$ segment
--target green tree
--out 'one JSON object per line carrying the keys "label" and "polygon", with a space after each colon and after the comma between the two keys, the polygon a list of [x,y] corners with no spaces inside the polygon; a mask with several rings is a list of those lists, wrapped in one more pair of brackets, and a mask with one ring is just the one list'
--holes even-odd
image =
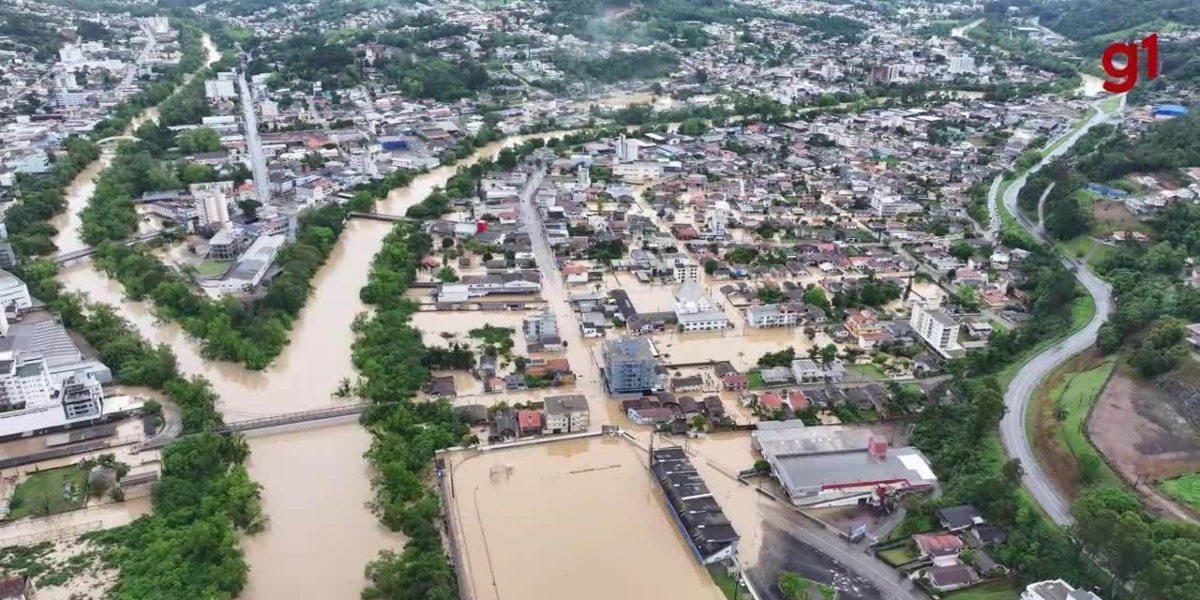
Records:
{"label": "green tree", "polygon": [[182,131],[176,136],[176,144],[182,154],[192,154],[218,151],[222,149],[220,134],[210,127],[198,127]]}

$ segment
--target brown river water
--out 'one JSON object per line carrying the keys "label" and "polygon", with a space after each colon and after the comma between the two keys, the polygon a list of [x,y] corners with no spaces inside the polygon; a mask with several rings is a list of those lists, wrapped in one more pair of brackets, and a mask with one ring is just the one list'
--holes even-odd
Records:
{"label": "brown river water", "polygon": [[[263,502],[270,521],[265,531],[245,539],[243,545],[251,570],[244,598],[255,600],[290,600],[294,598],[354,598],[362,590],[364,565],[382,549],[400,550],[402,538],[383,529],[364,504],[371,499],[369,469],[362,455],[371,442],[368,434],[353,422],[275,434],[267,433],[251,436],[250,475],[263,486]],[[349,327],[355,315],[366,310],[357,295],[366,280],[370,264],[390,226],[384,223],[356,220],[349,223],[329,259],[313,281],[314,292],[291,331],[291,343],[271,367],[262,372],[250,372],[235,364],[203,360],[198,347],[176,324],[157,320],[146,303],[126,301],[120,284],[96,270],[87,261],[64,268],[59,277],[69,290],[85,292],[91,300],[115,305],[151,342],[170,344],[184,373],[206,376],[221,396],[220,408],[228,422],[335,405],[332,395],[342,377],[354,377],[350,354],[353,337]],[[109,162],[108,155],[81,174],[68,191],[69,212],[53,222],[60,230],[56,242],[64,252],[80,248],[78,215],[94,189],[93,177]],[[416,178],[408,187],[394,191],[376,207],[380,213],[401,214],[451,177],[457,167],[442,167]],[[484,324],[487,315],[475,314],[438,317],[454,321],[451,329]],[[484,146],[466,164],[529,138],[517,137]],[[582,344],[571,354],[588,352]]]}

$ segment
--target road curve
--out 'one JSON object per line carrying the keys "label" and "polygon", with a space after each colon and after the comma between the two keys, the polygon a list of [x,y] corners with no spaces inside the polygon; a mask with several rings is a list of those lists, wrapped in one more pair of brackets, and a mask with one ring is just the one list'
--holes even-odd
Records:
{"label": "road curve", "polygon": [[[1024,482],[1034,499],[1058,525],[1068,525],[1071,521],[1068,503],[1045,474],[1035,456],[1025,425],[1029,401],[1040,382],[1052,371],[1075,355],[1095,344],[1099,328],[1109,317],[1114,307],[1110,288],[1082,264],[1063,256],[1064,266],[1073,270],[1078,280],[1093,298],[1096,305],[1096,314],[1086,326],[1059,343],[1034,357],[1019,369],[1005,391],[1006,413],[1001,422],[1001,438],[1006,454],[1021,461],[1025,471]],[[1017,206],[1017,197],[1028,175],[1069,150],[1084,133],[1110,116],[1100,110],[1098,101],[1094,106],[1098,111],[1087,123],[1046,156],[1040,163],[1008,187],[1002,200],[1009,211],[1024,228],[1036,237],[1043,239],[1038,228],[1021,214]],[[992,206],[995,206],[997,192],[993,191]]]}

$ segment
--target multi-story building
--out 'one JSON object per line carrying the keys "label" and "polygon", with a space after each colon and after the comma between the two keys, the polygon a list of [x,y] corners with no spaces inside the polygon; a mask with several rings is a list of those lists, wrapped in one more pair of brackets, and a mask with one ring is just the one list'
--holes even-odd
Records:
{"label": "multi-story building", "polygon": [[635,338],[622,337],[605,341],[602,350],[605,366],[603,375],[610,394],[642,393],[660,388],[655,368],[655,355],[651,342],[644,338]]}
{"label": "multi-story building", "polygon": [[628,181],[636,183],[651,181],[655,180],[661,177],[663,172],[663,165],[653,162],[631,162],[613,165],[613,175]]}
{"label": "multi-story building", "polygon": [[546,418],[543,427],[543,434],[586,432],[590,424],[590,415],[588,406],[585,396],[578,394],[571,395],[544,397],[544,410]]}
{"label": "multi-story building", "polygon": [[901,214],[921,212],[923,208],[918,203],[904,200],[898,195],[876,194],[871,197],[871,206],[878,216],[887,217],[895,216]]}
{"label": "multi-story building", "polygon": [[797,325],[800,313],[786,309],[776,304],[750,306],[746,310],[746,320],[748,325],[753,328],[784,327],[793,327]]}
{"label": "multi-story building", "polygon": [[927,344],[947,358],[950,352],[960,348],[957,339],[960,325],[940,308],[940,300],[913,302],[910,325]]}
{"label": "multi-story building", "polygon": [[243,248],[243,240],[242,231],[235,226],[230,225],[217,231],[215,235],[210,239],[207,258],[214,261],[231,262],[237,259]]}
{"label": "multi-story building", "polygon": [[551,336],[557,337],[559,334],[554,313],[547,309],[546,311],[523,320],[523,331],[527,342],[531,341],[536,342]]}
{"label": "multi-story building", "polygon": [[639,161],[639,150],[640,144],[638,140],[634,139],[628,139],[622,134],[618,138],[615,151],[617,162],[630,163]]}
{"label": "multi-story building", "polygon": [[727,234],[727,227],[730,208],[728,202],[721,200],[715,202],[708,212],[706,220],[709,233],[713,239],[721,240],[725,238]]}
{"label": "multi-story building", "polygon": [[193,196],[197,219],[197,225],[202,228],[207,228],[215,231],[220,229],[230,221],[226,193],[226,188],[230,182],[218,182],[214,183],[192,184],[189,188]]}
{"label": "multi-story building", "polygon": [[0,269],[13,269],[17,264],[17,259],[11,244],[8,240],[8,235],[6,226],[0,222]]}
{"label": "multi-story building", "polygon": [[675,314],[680,326],[683,331],[706,331],[727,329],[730,324],[728,319],[723,312],[715,308],[711,302],[703,293],[698,283],[690,281],[683,284],[675,294]]}
{"label": "multi-story building", "polygon": [[689,258],[678,258],[674,260],[673,269],[673,276],[676,283],[685,283],[690,282],[699,284],[701,276],[701,266],[696,262]]}
{"label": "multi-story building", "polygon": [[219,73],[216,79],[205,80],[205,95],[208,100],[225,100],[234,98],[238,95],[235,84],[233,73],[230,72],[226,73]]}

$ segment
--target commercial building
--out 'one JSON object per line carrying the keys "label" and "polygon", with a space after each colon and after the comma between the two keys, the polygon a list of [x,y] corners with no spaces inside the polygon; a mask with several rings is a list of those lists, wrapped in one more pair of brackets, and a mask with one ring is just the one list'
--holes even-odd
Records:
{"label": "commercial building", "polygon": [[1039,582],[1027,585],[1021,596],[1021,600],[1102,600],[1098,595],[1086,590],[1079,590],[1060,579]]}
{"label": "commercial building", "polygon": [[673,263],[673,275],[675,283],[684,283],[688,282],[699,283],[701,278],[701,266],[696,262],[689,258],[676,258]]}
{"label": "commercial building", "polygon": [[656,180],[662,176],[663,168],[661,164],[654,162],[633,162],[629,163],[622,163],[613,165],[613,176],[635,183],[639,183]]}
{"label": "commercial building", "polygon": [[201,281],[201,286],[213,295],[237,294],[251,291],[262,282],[286,240],[284,235],[259,235],[237,260],[236,264],[221,278]]}
{"label": "commercial building", "polygon": [[27,286],[23,281],[6,271],[0,271],[0,311],[12,309],[19,311],[28,309],[32,307],[32,299]]}
{"label": "commercial building", "polygon": [[643,393],[653,391],[660,387],[655,368],[656,362],[651,342],[644,338],[621,337],[616,339],[607,340],[603,343],[602,352],[605,365],[603,372],[605,382],[610,393],[615,395],[620,394]]}
{"label": "commercial building", "polygon": [[950,352],[961,348],[957,340],[960,325],[940,308],[940,301],[935,299],[928,301],[917,301],[913,303],[910,321],[910,325],[926,343],[944,357],[950,357]]}
{"label": "commercial building", "polygon": [[639,161],[639,154],[640,142],[635,139],[629,139],[623,134],[618,137],[615,152],[617,161],[627,163]]}
{"label": "commercial building", "polygon": [[739,536],[722,510],[714,495],[708,488],[685,452],[679,447],[651,449],[651,469],[665,496],[673,517],[682,532],[687,536],[689,544],[697,560],[706,565],[733,558],[736,553]]}
{"label": "commercial building", "polygon": [[498,274],[467,276],[461,278],[460,283],[466,286],[469,296],[474,297],[485,296],[491,294],[530,294],[539,292],[541,288],[540,277],[537,272],[525,272],[517,271]]}
{"label": "commercial building", "polygon": [[928,491],[936,482],[936,477],[924,456],[913,447],[889,448],[885,437],[874,435],[869,431],[841,426],[806,427],[800,420],[779,422],[760,422],[752,438],[752,445],[770,465],[772,473],[794,505],[814,508],[862,504],[881,505],[889,496],[916,491]]}
{"label": "commercial building", "polygon": [[523,331],[527,342],[539,342],[546,338],[551,337],[557,338],[559,334],[557,326],[557,322],[553,313],[548,309],[542,313],[527,318],[523,320]]}
{"label": "commercial building", "polygon": [[208,100],[225,100],[235,98],[238,94],[235,85],[235,75],[231,72],[222,72],[217,74],[216,79],[205,80],[205,95]]}
{"label": "commercial building", "polygon": [[586,398],[582,395],[574,394],[572,395],[552,396],[544,398],[545,423],[542,432],[548,434],[586,432],[590,424],[590,415]]}
{"label": "commercial building", "polygon": [[923,210],[921,205],[915,202],[905,201],[898,195],[889,195],[877,194],[872,196],[871,201],[872,208],[878,216],[885,217],[891,217],[896,215],[920,212]]}
{"label": "commercial building", "polygon": [[799,317],[798,312],[783,308],[775,303],[766,305],[754,305],[747,308],[745,313],[747,325],[753,328],[786,327],[793,327],[797,325]]}

